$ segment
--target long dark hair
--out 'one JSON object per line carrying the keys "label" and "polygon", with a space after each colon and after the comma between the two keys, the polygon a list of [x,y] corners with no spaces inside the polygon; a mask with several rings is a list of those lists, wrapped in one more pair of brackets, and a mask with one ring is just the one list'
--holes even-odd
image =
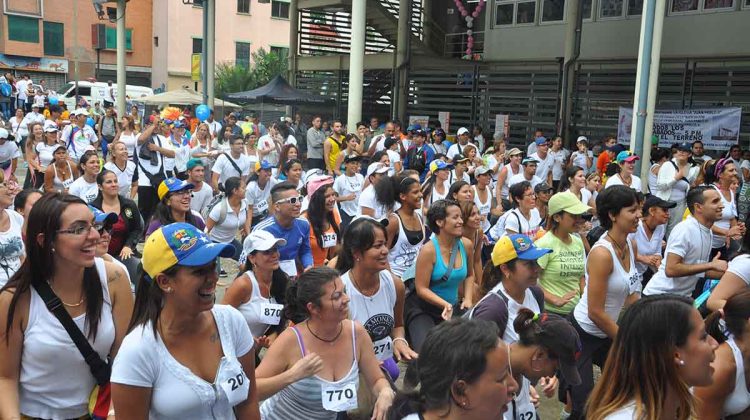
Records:
{"label": "long dark hair", "polygon": [[723,319],[725,324],[726,332],[730,333],[735,339],[740,340],[743,338],[750,316],[750,290],[746,289],[730,297],[726,302],[722,310],[713,312],[706,318],[705,323],[707,332],[719,343],[724,343],[727,339],[727,335],[720,325],[720,321]]}
{"label": "long dark hair", "polygon": [[471,320],[463,318],[455,318],[441,323],[430,330],[422,346],[418,363],[418,377],[420,385],[420,391],[410,393],[400,392],[389,413],[389,419],[400,419],[407,415],[415,412],[420,413],[430,410],[443,409],[446,417],[450,412],[453,399],[452,389],[456,381],[464,381],[470,385],[478,380],[487,367],[487,354],[502,344],[498,338],[499,332],[496,324],[485,320]]}
{"label": "long dark hair", "polygon": [[[176,222],[172,214],[171,208],[166,204],[173,193],[170,192],[166,194],[162,200],[157,204],[156,209],[152,217],[151,222],[156,220],[163,226]],[[191,210],[193,209],[188,209],[185,216],[185,222],[197,227],[197,221]],[[220,183],[220,190],[223,190],[223,185]]]}
{"label": "long dark hair", "polygon": [[97,152],[92,150],[87,150],[89,151],[84,152],[82,156],[81,156],[78,164],[78,168],[80,172],[80,175],[83,176],[84,172],[84,167],[90,158],[94,157],[98,160],[99,158]]}
{"label": "long dark hair", "polygon": [[447,198],[457,201],[460,201],[455,196],[460,190],[462,187],[467,186],[471,187],[471,184],[470,184],[465,181],[461,180],[456,180],[450,187],[447,196]]}
{"label": "long dark hair", "polygon": [[[112,174],[116,176],[113,171],[106,169],[102,169],[96,178],[96,182],[97,184],[100,188],[97,195],[96,199],[93,201],[96,201],[103,200],[103,196],[101,187],[102,187],[104,181],[104,177],[108,174]],[[118,201],[119,199],[119,193],[118,195]]]}
{"label": "long dark hair", "polygon": [[[67,207],[73,204],[87,205],[84,201],[73,195],[57,193],[49,193],[40,198],[26,217],[28,221],[25,243],[26,257],[19,269],[0,290],[0,293],[7,290],[13,290],[13,295],[9,305],[5,330],[7,342],[10,330],[13,324],[15,311],[18,301],[23,294],[29,291],[30,287],[53,278],[55,274],[53,246],[57,231],[61,228],[61,216]],[[95,341],[103,304],[103,290],[96,267],[92,266],[84,269],[82,288],[86,302],[86,325],[89,337]],[[41,233],[44,237],[44,244],[39,244],[37,238]]]}
{"label": "long dark hair", "polygon": [[602,227],[608,230],[612,228],[613,222],[610,216],[615,216],[621,212],[625,208],[637,203],[638,199],[636,192],[629,187],[622,185],[614,185],[603,190],[596,198],[596,205],[597,215],[600,221]]}
{"label": "long dark hair", "polygon": [[290,282],[286,291],[286,304],[284,308],[284,312],[287,318],[296,324],[304,321],[310,316],[307,307],[307,303],[312,303],[317,306],[321,305],[322,290],[325,285],[333,281],[340,276],[337,270],[325,266],[313,268],[303,273],[296,281]]}
{"label": "long dark hair", "polygon": [[513,209],[514,208],[518,208],[520,202],[523,198],[527,190],[531,189],[533,190],[530,181],[523,181],[513,185],[509,189],[509,196],[511,199]]}
{"label": "long dark hair", "polygon": [[335,219],[333,211],[327,211],[325,205],[325,196],[327,191],[332,188],[332,184],[326,184],[317,189],[314,194],[310,197],[310,202],[307,211],[308,219],[312,227],[318,246],[323,250],[323,235],[325,232],[325,222],[327,221],[336,233],[338,239],[339,237],[339,226]]}
{"label": "long dark hair", "polygon": [[566,169],[563,176],[560,181],[559,187],[557,192],[563,192],[567,190],[571,187],[571,183],[570,178],[573,178],[580,171],[584,171],[580,166],[572,165]]}
{"label": "long dark hair", "polygon": [[341,248],[336,265],[336,269],[342,274],[353,268],[354,264],[354,251],[364,252],[373,246],[375,239],[375,230],[378,229],[382,231],[387,242],[387,233],[385,227],[381,224],[374,220],[366,218],[361,218],[352,222],[345,230]]}
{"label": "long dark hair", "polygon": [[[155,280],[148,276],[145,271],[141,271],[141,276],[136,286],[136,292],[133,313],[127,329],[127,334],[136,327],[151,322],[153,331],[155,338],[157,335],[157,330],[158,320],[163,306],[164,292],[155,284]],[[180,266],[176,265],[164,271],[164,274],[171,277],[176,274]]]}
{"label": "long dark hair", "polygon": [[400,202],[399,195],[408,191],[408,186],[420,182],[415,180],[405,172],[392,176],[387,176],[383,178],[373,187],[377,201],[390,209],[394,208],[396,202]]}

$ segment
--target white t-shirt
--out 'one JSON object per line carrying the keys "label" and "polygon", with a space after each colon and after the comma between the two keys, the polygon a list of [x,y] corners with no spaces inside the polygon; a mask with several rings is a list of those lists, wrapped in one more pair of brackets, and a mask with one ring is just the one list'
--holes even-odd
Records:
{"label": "white t-shirt", "polygon": [[121,170],[114,162],[110,161],[104,164],[104,168],[113,172],[116,176],[118,181],[119,193],[121,195],[130,198],[131,186],[136,169],[135,163],[131,161],[127,161],[124,170]]}
{"label": "white t-shirt", "polygon": [[[605,189],[611,186],[616,185],[625,185],[622,180],[619,174],[617,174],[610,177],[609,176],[605,185]],[[642,191],[642,183],[640,178],[635,175],[631,175],[632,179],[631,183],[630,188],[638,192]]]}
{"label": "white t-shirt", "polygon": [[128,151],[128,156],[132,158],[135,152],[137,145],[137,140],[140,134],[134,132],[130,134],[121,134],[119,138],[120,142],[124,143]]}
{"label": "white t-shirt", "polygon": [[[86,125],[81,129],[76,125],[71,124],[66,126],[63,130],[60,139],[67,147],[69,155],[75,162],[79,161],[81,156],[85,153],[87,147],[94,144],[98,141],[97,137],[94,131],[90,126]],[[74,126],[76,130],[75,134],[71,136]]]}
{"label": "white t-shirt", "polygon": [[90,183],[85,180],[83,176],[81,176],[74,181],[71,185],[69,189],[69,194],[74,195],[82,199],[87,203],[91,203],[97,196],[99,191],[98,186],[96,182]]}
{"label": "white t-shirt", "polygon": [[666,275],[666,265],[669,253],[683,257],[683,263],[690,265],[708,263],[711,249],[712,235],[710,229],[701,224],[691,216],[677,224],[669,235],[663,259],[658,271],[651,279],[642,292],[646,295],[653,295],[665,293],[672,293],[690,297],[699,279],[704,277],[704,272],[682,277],[671,278]]}
{"label": "white t-shirt", "polygon": [[9,140],[5,140],[0,146],[0,164],[7,162],[13,159],[21,158],[21,152],[17,143]]}
{"label": "white t-shirt", "polygon": [[26,114],[25,118],[28,122],[29,125],[35,122],[37,122],[43,124],[45,120],[45,118],[43,114],[36,112],[31,112],[27,114]]}
{"label": "white t-shirt", "polygon": [[104,88],[104,101],[114,103],[114,96],[113,91],[114,93],[114,87],[112,86],[108,86]]}
{"label": "white t-shirt", "polygon": [[257,149],[260,150],[271,148],[273,150],[263,158],[272,165],[277,167],[279,164],[279,153],[275,147],[275,142],[273,138],[269,135],[263,135],[258,140]]}
{"label": "white t-shirt", "polygon": [[[156,175],[160,173],[164,174],[164,172],[167,168],[164,156],[158,152],[154,152],[157,159],[157,165],[152,165],[150,160],[141,158],[140,155],[137,155],[139,176],[138,177],[138,187],[149,187],[158,188],[158,185],[152,186],[148,177],[145,172],[147,172],[152,175]],[[170,142],[162,136],[157,135],[152,137],[156,145],[166,148],[165,143]]]}
{"label": "white t-shirt", "polygon": [[579,151],[572,152],[571,158],[572,164],[579,167],[583,169],[585,174],[588,174],[590,171],[590,167],[593,166],[593,152],[589,150],[587,152],[588,157],[592,159],[592,166],[587,165],[587,155]]}
{"label": "white t-shirt", "polygon": [[560,181],[563,176],[564,172],[564,167],[569,157],[570,153],[567,149],[562,148],[557,151],[549,150],[548,155],[551,155],[553,159],[552,172],[553,181]]}
{"label": "white t-shirt", "polygon": [[156,339],[150,323],[135,327],[124,339],[113,364],[111,382],[150,389],[151,395],[149,418],[182,420],[211,418],[234,419],[233,406],[247,399],[249,388],[249,381],[238,360],[253,349],[253,338],[243,317],[235,308],[224,305],[216,305],[211,309],[218,331],[224,356],[221,361],[213,384],[207,382],[193,373],[172,356],[159,335]]}
{"label": "white t-shirt", "polygon": [[537,167],[535,175],[541,179],[541,180],[546,181],[548,175],[552,169],[554,162],[554,158],[549,151],[544,159],[540,157],[538,153],[534,153],[530,157],[538,161]]}
{"label": "white t-shirt", "polygon": [[24,80],[20,80],[16,81],[16,86],[18,93],[18,99],[20,100],[24,100],[24,102],[27,98],[27,86],[30,81]]}
{"label": "white t-shirt", "polygon": [[727,271],[741,278],[746,284],[750,285],[750,254],[743,254],[736,257],[729,262]]}
{"label": "white t-shirt", "polygon": [[0,233],[0,287],[4,286],[12,275],[20,268],[21,260],[25,255],[25,249],[22,237],[22,228],[24,220],[22,215],[10,209],[4,209],[10,220],[10,225],[8,230]]}
{"label": "white t-shirt", "polygon": [[[253,217],[259,216],[268,211],[270,204],[270,189],[278,182],[273,178],[269,178],[264,189],[260,188],[257,181],[251,181],[247,186],[245,200],[247,204],[253,206],[252,211]],[[257,219],[254,223],[258,223]]]}
{"label": "white t-shirt", "polygon": [[396,163],[401,161],[401,158],[399,153],[393,150],[388,149],[390,150],[386,150],[386,154],[388,155],[390,163],[390,168],[395,171],[395,165]]}
{"label": "white t-shirt", "polygon": [[333,185],[333,190],[340,196],[346,196],[351,194],[355,194],[355,198],[353,200],[343,201],[339,203],[340,209],[348,215],[351,216],[356,216],[359,212],[359,203],[364,181],[363,175],[359,173],[355,173],[354,176],[350,177],[344,174],[336,178]]}
{"label": "white t-shirt", "polygon": [[632,402],[606,416],[603,420],[637,420],[636,415],[637,411],[636,410],[635,402]]}
{"label": "white t-shirt", "polygon": [[14,116],[9,119],[11,128],[11,132],[19,141],[21,137],[25,137],[29,134],[28,130],[28,126],[29,122],[24,116],[20,120]]}
{"label": "white t-shirt", "polygon": [[377,197],[376,199],[375,191],[372,185],[368,185],[362,192],[359,199],[359,209],[358,207],[359,214],[363,214],[361,212],[362,207],[366,207],[374,210],[374,218],[379,219],[386,216],[389,212],[387,207],[382,204],[378,202]]}
{"label": "white t-shirt", "polygon": [[[223,184],[229,177],[241,177],[248,176],[250,172],[250,167],[251,163],[249,158],[244,154],[240,154],[240,158],[235,159],[228,154],[220,154],[212,168],[212,172],[219,174],[219,183]],[[241,173],[238,173],[233,164],[229,160],[229,156],[241,170]]]}
{"label": "white t-shirt", "polygon": [[37,153],[38,161],[42,168],[45,168],[50,165],[54,157],[53,155],[55,150],[59,147],[59,144],[49,145],[44,142],[40,142],[36,144],[35,149]]}
{"label": "white t-shirt", "polygon": [[[209,218],[217,223],[208,234],[209,238],[216,242],[227,243],[232,242],[239,230],[244,224],[247,219],[247,202],[243,199],[240,203],[239,213],[236,213],[228,203],[224,204],[220,203],[214,206],[209,213]],[[222,209],[226,204],[226,214],[224,220],[220,222],[220,218]]]}
{"label": "white t-shirt", "polygon": [[514,185],[524,181],[528,181],[531,183],[531,187],[533,188],[544,180],[536,175],[533,175],[532,180],[527,180],[524,175],[523,171],[517,174],[513,175],[508,182],[509,186],[510,187]]}
{"label": "white t-shirt", "polygon": [[743,180],[745,179],[744,175],[744,171],[741,170],[744,169],[750,170],[750,160],[743,160],[740,166],[740,170],[737,172],[740,172],[740,179]]}
{"label": "white t-shirt", "polygon": [[193,190],[193,194],[191,200],[190,208],[196,212],[201,213],[204,208],[209,204],[213,197],[213,189],[208,183],[204,182],[203,183],[200,190]]}
{"label": "white t-shirt", "polygon": [[461,145],[460,143],[453,143],[448,149],[446,156],[449,160],[452,160],[455,155],[461,154],[462,151],[465,145]]}
{"label": "white t-shirt", "polygon": [[505,220],[505,229],[518,233],[524,234],[533,240],[536,239],[536,235],[540,228],[540,225],[542,221],[538,209],[532,208],[530,212],[530,218],[527,220],[518,208],[511,210]]}

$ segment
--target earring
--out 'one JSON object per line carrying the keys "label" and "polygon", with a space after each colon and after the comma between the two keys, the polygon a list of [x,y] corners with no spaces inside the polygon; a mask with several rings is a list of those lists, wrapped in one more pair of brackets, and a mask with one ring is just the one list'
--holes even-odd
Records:
{"label": "earring", "polygon": [[685,361],[681,359],[680,360],[679,358],[678,363],[680,366],[684,366],[685,365]]}
{"label": "earring", "polygon": [[168,287],[166,291],[168,292],[166,293],[172,293],[173,289],[170,287]]}

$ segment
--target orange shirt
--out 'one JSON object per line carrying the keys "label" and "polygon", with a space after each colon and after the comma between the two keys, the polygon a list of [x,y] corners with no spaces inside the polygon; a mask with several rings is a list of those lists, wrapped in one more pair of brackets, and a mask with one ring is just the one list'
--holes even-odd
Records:
{"label": "orange shirt", "polygon": [[[309,239],[313,258],[313,266],[316,267],[324,265],[325,260],[328,259],[328,253],[329,249],[334,248],[338,242],[338,238],[336,233],[332,226],[322,234],[323,245],[329,245],[325,248],[321,248],[318,243],[313,230],[312,223],[310,223]],[[341,223],[341,219],[337,208],[334,208],[334,220],[339,226]],[[307,213],[305,213],[305,217],[309,220]]]}

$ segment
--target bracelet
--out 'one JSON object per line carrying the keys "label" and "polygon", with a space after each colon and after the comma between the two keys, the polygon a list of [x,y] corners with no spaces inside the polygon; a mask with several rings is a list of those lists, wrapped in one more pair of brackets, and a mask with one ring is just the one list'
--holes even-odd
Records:
{"label": "bracelet", "polygon": [[401,337],[397,337],[392,340],[394,344],[394,346],[397,341],[403,341],[407,346],[408,348],[409,344],[405,338]]}

